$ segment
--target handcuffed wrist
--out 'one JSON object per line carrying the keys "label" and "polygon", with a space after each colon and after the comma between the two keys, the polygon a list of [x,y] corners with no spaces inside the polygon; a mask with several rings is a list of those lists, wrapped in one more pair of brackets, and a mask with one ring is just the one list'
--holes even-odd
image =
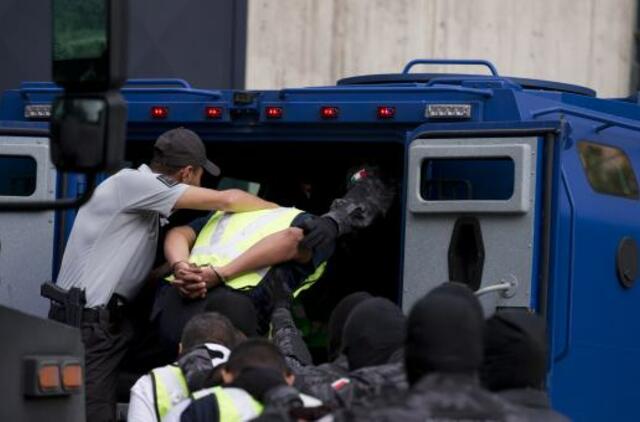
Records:
{"label": "handcuffed wrist", "polygon": [[186,261],[184,260],[180,260],[175,262],[171,265],[171,269],[174,274],[176,270],[176,268],[178,265],[183,263],[188,265],[190,264]]}

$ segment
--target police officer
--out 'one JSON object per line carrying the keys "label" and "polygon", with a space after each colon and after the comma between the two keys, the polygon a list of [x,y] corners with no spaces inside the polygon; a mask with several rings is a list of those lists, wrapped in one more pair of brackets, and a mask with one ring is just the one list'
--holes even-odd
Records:
{"label": "police officer", "polygon": [[202,380],[218,377],[218,385],[222,380],[217,368],[228,359],[230,352],[237,343],[236,329],[227,318],[220,314],[211,312],[198,314],[188,322],[183,332],[180,347],[180,356],[176,363],[153,369],[148,375],[141,376],[131,390],[127,421],[132,422],[150,422],[162,420],[174,405],[189,397],[191,391],[196,391],[202,388]]}
{"label": "police officer", "polygon": [[549,398],[545,388],[545,380],[547,372],[547,355],[548,351],[544,320],[537,315],[524,310],[501,310],[487,320],[485,335],[485,356],[481,376],[484,385],[504,399],[517,406],[529,421],[567,422],[569,419],[551,408]]}
{"label": "police officer", "polygon": [[401,359],[405,333],[405,318],[400,309],[388,299],[369,297],[358,304],[350,314],[344,326],[341,349],[346,359],[348,371],[335,371],[332,366],[313,367],[310,363],[310,357],[299,332],[295,327],[290,313],[279,299],[276,303],[276,308],[272,317],[274,342],[281,348],[294,372],[300,378],[296,384],[301,391],[312,395],[323,401],[326,405],[337,407],[363,406],[382,394],[399,394],[407,389],[407,381]]}
{"label": "police officer", "polygon": [[290,309],[290,291],[286,289],[286,285],[275,278],[271,280],[274,304],[274,310],[271,317],[272,339],[284,355],[287,362],[296,376],[296,386],[305,391],[312,391],[317,386],[326,386],[341,378],[346,377],[349,372],[349,364],[346,357],[342,352],[342,340],[344,326],[349,315],[354,308],[363,301],[372,297],[369,293],[361,291],[346,296],[338,303],[331,313],[328,324],[328,356],[331,361],[317,365],[314,365],[309,351],[294,322]]}
{"label": "police officer", "polygon": [[433,290],[415,304],[410,313],[408,320],[404,362],[410,387],[409,392],[392,405],[382,402],[373,407],[354,409],[335,416],[337,420],[393,421],[458,420],[491,421],[521,420],[509,404],[487,391],[480,385],[477,374],[483,360],[483,340],[484,320],[481,306],[471,290],[465,285],[457,283],[446,283]]}
{"label": "police officer", "polygon": [[203,390],[193,393],[190,400],[185,401],[174,407],[164,420],[168,422],[178,421],[185,422],[207,422],[244,421],[253,419],[262,413],[264,404],[269,405],[274,401],[280,401],[280,397],[286,397],[289,406],[318,406],[322,403],[315,398],[297,393],[292,396],[288,387],[294,382],[294,378],[286,364],[282,355],[274,345],[264,339],[250,339],[236,346],[222,370],[224,385]]}
{"label": "police officer", "polygon": [[[153,157],[149,166],[143,164],[136,169],[124,169],[104,181],[96,190],[90,201],[79,210],[66,247],[57,283],[63,289],[84,289],[86,307],[82,312],[82,336],[85,347],[87,418],[92,421],[115,420],[115,397],[116,371],[132,336],[132,327],[122,304],[133,299],[153,266],[160,223],[176,209],[219,210],[236,212],[272,208],[277,206],[239,190],[216,191],[199,187],[203,171],[218,176],[220,169],[207,159],[204,145],[198,135],[184,128],[177,128],[164,133],[155,141]],[[66,317],[70,314],[63,304],[52,302],[50,317],[62,322],[73,323]]]}

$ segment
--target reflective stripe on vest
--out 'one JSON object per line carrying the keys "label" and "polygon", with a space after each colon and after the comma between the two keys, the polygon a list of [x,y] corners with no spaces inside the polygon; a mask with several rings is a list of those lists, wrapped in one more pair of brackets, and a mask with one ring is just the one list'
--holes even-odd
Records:
{"label": "reflective stripe on vest", "polygon": [[[198,265],[213,265],[214,267],[223,266],[229,263],[267,236],[289,228],[293,220],[303,211],[293,208],[277,208],[250,212],[236,213],[218,212],[212,216],[198,235],[192,250],[189,261]],[[232,288],[239,289],[255,287],[264,277],[271,267],[265,267],[228,280],[227,285]],[[316,270],[294,293],[294,297],[303,290],[307,288],[323,274],[325,266],[324,262]]]}
{"label": "reflective stripe on vest", "polygon": [[155,403],[158,420],[161,420],[176,404],[189,397],[189,392],[186,380],[180,367],[173,365],[168,365],[163,367],[157,368],[151,371],[151,375],[153,382]]}
{"label": "reflective stripe on vest", "polygon": [[230,387],[219,387],[219,386],[198,391],[193,394],[193,399],[196,400],[212,393],[216,398],[219,411],[219,422],[240,422],[249,420],[254,418],[262,413],[263,406],[258,402],[248,393],[241,389]]}

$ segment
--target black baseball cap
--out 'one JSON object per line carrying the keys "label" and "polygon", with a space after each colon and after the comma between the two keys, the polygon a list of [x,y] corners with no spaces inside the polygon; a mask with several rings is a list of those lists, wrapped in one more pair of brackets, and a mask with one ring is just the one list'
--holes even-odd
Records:
{"label": "black baseball cap", "polygon": [[158,137],[154,145],[154,158],[165,165],[178,167],[192,165],[200,166],[211,175],[215,176],[219,176],[221,172],[220,168],[212,162],[207,159],[205,147],[200,137],[194,132],[183,127],[179,127],[165,132]]}

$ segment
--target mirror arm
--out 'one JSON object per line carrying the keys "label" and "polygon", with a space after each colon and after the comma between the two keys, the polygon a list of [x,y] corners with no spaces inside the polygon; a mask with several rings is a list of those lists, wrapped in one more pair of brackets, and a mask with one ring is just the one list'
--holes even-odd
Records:
{"label": "mirror arm", "polygon": [[0,203],[0,212],[38,212],[55,209],[61,209],[78,208],[85,204],[92,196],[97,184],[97,173],[86,173],[87,183],[86,189],[79,198],[66,198],[53,201],[36,201]]}

